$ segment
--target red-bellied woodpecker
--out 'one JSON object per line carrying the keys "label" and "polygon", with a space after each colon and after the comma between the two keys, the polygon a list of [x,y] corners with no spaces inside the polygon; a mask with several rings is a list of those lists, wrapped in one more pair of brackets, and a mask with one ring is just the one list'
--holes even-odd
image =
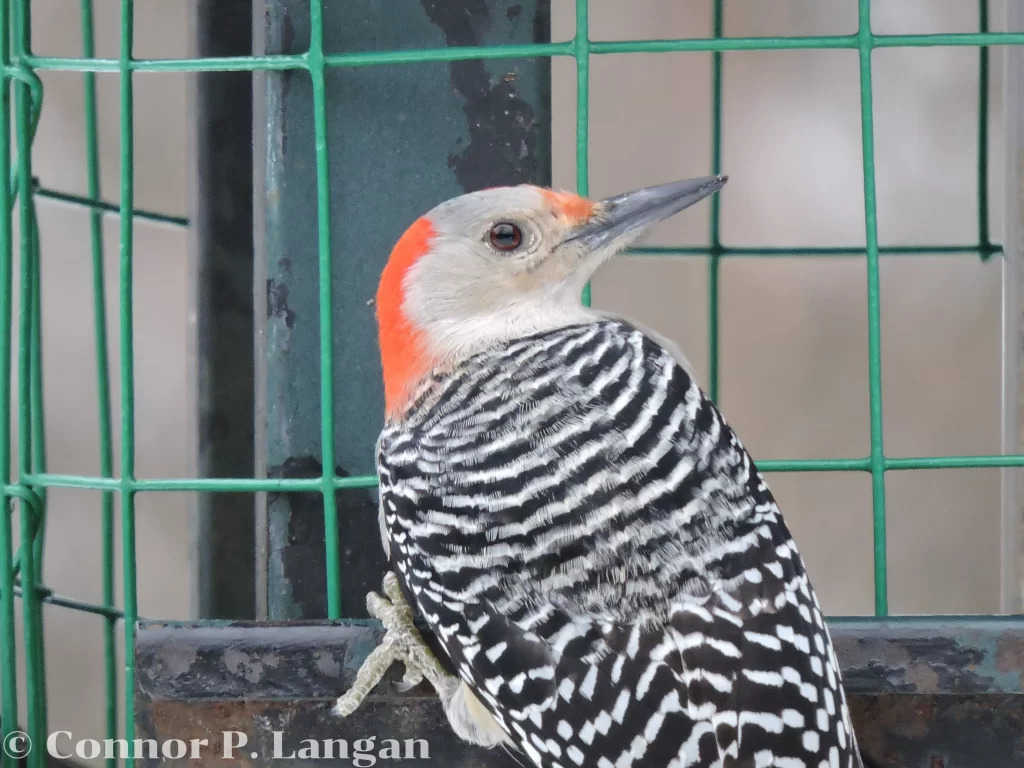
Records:
{"label": "red-bellied woodpecker", "polygon": [[[341,716],[353,711],[394,660],[405,662],[407,685],[427,678],[438,692],[455,733],[472,743],[513,749],[540,768],[679,768],[694,766],[853,768],[861,764],[832,643],[804,566],[766,483],[732,429],[700,389],[676,347],[632,322],[582,306],[581,291],[599,265],[662,220],[720,190],[726,177],[706,177],[647,188],[600,201],[526,185],[473,192],[442,203],[413,224],[397,243],[381,278],[377,306],[387,417],[377,446],[382,539],[393,569],[367,605],[389,630],[335,710]],[[433,633],[429,645],[413,626],[415,610]]]}

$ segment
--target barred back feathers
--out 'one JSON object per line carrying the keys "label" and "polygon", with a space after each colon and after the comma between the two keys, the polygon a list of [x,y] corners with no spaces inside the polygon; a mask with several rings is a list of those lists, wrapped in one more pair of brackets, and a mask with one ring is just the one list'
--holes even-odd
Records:
{"label": "barred back feathers", "polygon": [[670,768],[699,767],[859,768],[860,763],[833,647],[804,566],[768,487],[735,434],[671,353],[624,320],[598,320],[499,344],[421,382],[405,412],[389,419],[378,443],[382,523],[394,568],[405,592],[433,630],[441,658],[471,689],[518,748],[539,768]]}

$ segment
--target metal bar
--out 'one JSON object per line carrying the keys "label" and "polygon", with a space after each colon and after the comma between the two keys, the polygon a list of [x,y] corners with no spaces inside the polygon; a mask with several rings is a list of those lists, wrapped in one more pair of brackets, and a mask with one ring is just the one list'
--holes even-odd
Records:
{"label": "metal bar", "polygon": [[[269,135],[268,118],[272,74],[265,70],[254,70],[252,84],[252,148],[251,167],[253,191],[252,209],[253,223],[253,321],[254,331],[253,390],[254,408],[253,439],[254,479],[265,472],[265,460],[261,457],[266,444],[267,422],[257,411],[266,400],[267,370],[266,342],[263,324],[260,318],[266,317],[268,296],[258,288],[265,278],[263,263],[267,249],[266,228],[265,224],[268,208],[265,196],[256,192],[267,189],[267,152]],[[264,489],[255,489],[254,584],[254,610],[256,619],[266,619],[268,615],[268,568],[269,562],[268,541],[265,533],[268,529],[267,507]],[[250,22],[253,54],[268,49],[267,37],[266,8],[267,0],[252,0]]]}
{"label": "metal bar", "polygon": [[374,483],[373,447],[380,428],[383,400],[373,303],[379,274],[394,242],[412,221],[435,204],[468,190],[501,184],[550,183],[550,62],[546,59],[484,61],[444,56],[411,68],[328,68],[337,51],[372,57],[378,49],[430,48],[451,52],[455,47],[545,42],[549,39],[548,0],[409,4],[400,13],[386,0],[361,3],[357,14],[343,4],[323,3],[322,14],[311,17],[309,0],[261,0],[261,56],[303,56],[305,72],[268,72],[260,80],[261,137],[257,148],[261,179],[257,242],[257,397],[257,460],[260,479],[302,481],[302,492],[267,488],[258,546],[267,584],[266,616],[285,618],[365,615],[365,593],[378,587],[385,565],[379,534]]}
{"label": "metal bar", "polygon": [[[199,73],[194,80],[193,103],[194,151],[191,246],[194,282],[195,356],[197,476],[208,479],[253,475],[254,465],[253,176],[252,165],[253,95],[252,74],[247,72]],[[256,618],[255,501],[252,493],[199,493],[195,512],[195,614],[201,618],[241,619]],[[199,56],[247,55],[252,51],[251,0],[199,0],[195,9],[195,48]]]}
{"label": "metal bar", "polygon": [[[1004,126],[1005,158],[1004,247],[1002,285],[1002,450],[1006,453],[1015,453],[1024,449],[1024,309],[1020,304],[1024,290],[1024,272],[1021,268],[1021,260],[1024,255],[1024,117],[1024,48],[1015,46],[1004,50]],[[1015,467],[1004,467],[1001,472],[1001,530],[1000,609],[1008,614],[1024,611],[1024,594],[1021,581],[1024,564],[1024,472]],[[1024,3],[1006,2],[1006,30],[1024,30]]]}

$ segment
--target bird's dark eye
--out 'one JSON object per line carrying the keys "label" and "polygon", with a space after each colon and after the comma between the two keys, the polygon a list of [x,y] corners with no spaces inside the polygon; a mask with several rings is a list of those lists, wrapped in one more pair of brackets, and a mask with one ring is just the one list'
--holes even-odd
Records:
{"label": "bird's dark eye", "polygon": [[510,252],[515,250],[522,244],[523,236],[520,227],[515,224],[508,222],[501,222],[492,226],[489,235],[489,239],[492,246],[497,250],[505,252]]}

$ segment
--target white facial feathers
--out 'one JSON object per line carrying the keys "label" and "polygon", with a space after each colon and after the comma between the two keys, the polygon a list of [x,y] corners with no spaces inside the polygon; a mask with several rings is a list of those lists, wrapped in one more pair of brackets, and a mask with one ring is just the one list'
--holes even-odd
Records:
{"label": "white facial feathers", "polygon": [[[593,320],[596,315],[581,305],[581,291],[602,257],[586,252],[576,243],[562,243],[576,222],[556,207],[540,188],[527,185],[479,191],[446,201],[427,214],[435,231],[429,250],[405,274],[403,311],[412,323],[423,332],[432,358],[444,360],[459,359],[497,342]],[[520,241],[516,247],[504,252],[492,242],[492,230],[498,225],[511,225]]]}

